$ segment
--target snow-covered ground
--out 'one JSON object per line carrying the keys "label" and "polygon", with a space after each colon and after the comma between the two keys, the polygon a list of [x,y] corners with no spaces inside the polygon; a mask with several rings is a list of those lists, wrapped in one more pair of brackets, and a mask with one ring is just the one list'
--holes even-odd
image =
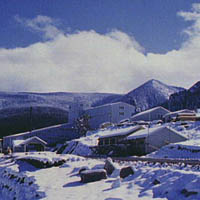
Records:
{"label": "snow-covered ground", "polygon": [[[91,169],[103,169],[105,164],[105,160],[101,160],[85,158],[80,156],[92,155],[91,147],[96,146],[100,136],[104,136],[110,134],[120,133],[124,131],[128,131],[133,127],[117,128],[112,127],[108,129],[92,132],[88,132],[87,136],[73,141],[64,149],[63,154],[56,154],[52,152],[34,153],[18,153],[11,156],[5,156],[0,153],[0,199],[5,200],[33,200],[38,199],[55,200],[61,200],[65,199],[76,200],[88,199],[95,200],[126,200],[139,199],[144,200],[155,199],[183,200],[200,199],[200,191],[199,187],[200,181],[200,167],[181,164],[165,164],[141,162],[132,162],[114,163],[116,170],[105,179],[90,183],[82,183],[78,171],[84,167]],[[170,158],[187,158],[200,159],[200,122],[189,122],[186,124],[178,123],[164,124],[173,128],[190,139],[184,142],[168,145],[153,153],[146,156],[151,157],[161,158],[165,157]],[[119,175],[120,169],[127,166],[131,166],[135,173],[123,179]],[[38,165],[39,161],[43,165]],[[68,152],[73,154],[64,154]],[[35,168],[39,166],[43,168]]]}
{"label": "snow-covered ground", "polygon": [[[38,169],[27,163],[16,158],[20,158],[20,154],[15,155],[14,158],[0,156],[0,199],[5,200],[32,200],[36,199],[53,200],[62,200],[66,199],[75,200],[83,200],[87,199],[96,200],[135,200],[139,199],[144,200],[156,199],[183,200],[200,199],[200,191],[199,187],[200,181],[200,171],[199,167],[186,166],[180,165],[170,165],[164,164],[162,165],[158,163],[150,164],[143,162],[134,162],[114,163],[116,170],[109,176],[105,179],[99,181],[88,183],[80,183],[81,178],[78,173],[81,168],[86,167],[90,169],[100,169],[104,167],[105,160],[88,159],[74,155],[60,155],[45,153],[42,154],[32,153],[31,158],[40,160],[41,155],[41,162],[44,162],[44,156],[50,160],[65,159],[67,162],[60,166],[42,169]],[[123,179],[119,176],[120,169],[126,166],[131,166],[135,173]],[[22,154],[23,158],[29,159],[31,155],[26,155]]]}

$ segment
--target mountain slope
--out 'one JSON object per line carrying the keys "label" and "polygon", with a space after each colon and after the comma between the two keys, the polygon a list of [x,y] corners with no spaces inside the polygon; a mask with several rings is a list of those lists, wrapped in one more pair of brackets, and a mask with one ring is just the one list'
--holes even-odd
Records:
{"label": "mountain slope", "polygon": [[0,92],[0,138],[7,135],[24,132],[30,130],[30,107],[32,107],[32,128],[35,129],[41,128],[58,124],[67,123],[68,121],[68,108],[70,103],[73,102],[74,98],[78,98],[82,102],[86,103],[90,105],[97,101],[110,96],[115,96],[115,94],[97,93],[64,93],[60,92],[54,93],[30,93],[18,92],[20,93],[12,92]]}
{"label": "mountain slope", "polygon": [[110,96],[118,96],[117,94],[101,93],[69,93],[65,92],[47,93],[28,93],[22,92],[16,93],[0,92],[0,109],[15,107],[19,107],[30,106],[34,107],[35,106],[45,106],[64,109],[68,110],[68,105],[75,100],[73,99],[77,97],[80,101],[85,102],[90,105],[91,105],[97,101]]}
{"label": "mountain slope", "polygon": [[110,101],[110,102],[108,100],[108,98],[103,99],[103,101],[99,102],[99,106],[101,104],[108,103],[120,101],[128,103],[132,105],[136,106],[136,112],[140,112],[156,106],[160,105],[169,99],[170,95],[174,93],[179,92],[185,90],[182,88],[167,85],[157,80],[152,79],[148,81],[142,85],[126,94],[121,96],[116,97],[118,98],[113,97]]}
{"label": "mountain slope", "polygon": [[67,123],[68,119],[68,112],[65,110],[57,108],[47,107],[34,107],[30,113],[30,107],[16,107],[14,108],[8,108],[0,110],[0,138],[1,138],[8,135],[25,132],[30,130],[31,129],[33,130],[58,124]]}
{"label": "mountain slope", "polygon": [[139,87],[135,89],[124,95],[117,94],[99,93],[67,93],[63,92],[49,93],[30,93],[24,92],[16,93],[0,92],[0,130],[1,136],[22,132],[26,131],[30,129],[30,106],[33,110],[33,115],[32,128],[41,128],[57,124],[66,123],[68,116],[68,108],[70,103],[74,101],[74,99],[79,99],[83,103],[94,106],[100,105],[108,103],[120,101],[128,103],[136,107],[136,112],[138,112],[160,105],[168,99],[170,95],[176,92],[182,91],[184,89],[166,85],[156,80],[150,80]]}
{"label": "mountain slope", "polygon": [[170,108],[170,110],[174,111],[184,109],[193,109],[200,108],[200,81],[197,82],[197,83],[193,85],[190,89],[177,93],[171,95],[169,101],[168,100],[165,104],[165,107]]}

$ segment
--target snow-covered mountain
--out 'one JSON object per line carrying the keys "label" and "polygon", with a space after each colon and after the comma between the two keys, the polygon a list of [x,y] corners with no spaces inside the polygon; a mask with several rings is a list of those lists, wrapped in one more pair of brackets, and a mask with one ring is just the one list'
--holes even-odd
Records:
{"label": "snow-covered mountain", "polygon": [[100,105],[101,104],[107,103],[120,101],[128,103],[132,105],[136,106],[136,112],[138,112],[143,111],[156,106],[160,105],[169,99],[170,95],[184,90],[183,88],[171,86],[165,84],[157,80],[152,79],[135,89],[124,95],[116,98],[116,97],[111,98],[111,97],[103,99],[103,101],[97,103]]}
{"label": "snow-covered mountain", "polygon": [[193,109],[200,108],[200,81],[199,81],[192,86],[192,87],[187,90],[182,91],[171,95],[169,100],[170,101],[166,102],[165,107],[167,107],[171,110],[174,111],[183,109],[187,108],[188,109]]}
{"label": "snow-covered mountain", "polygon": [[83,102],[87,102],[86,103],[91,105],[97,101],[110,96],[118,97],[118,95],[116,94],[102,93],[71,93],[65,92],[45,93],[38,93],[18,92],[19,93],[13,92],[0,92],[0,109],[5,109],[5,108],[30,106],[34,107],[35,106],[44,106],[57,108],[64,109],[68,110],[68,105],[75,100],[73,99],[76,98]]}
{"label": "snow-covered mountain", "polygon": [[17,93],[0,92],[0,131],[5,135],[10,134],[17,133],[29,130],[29,111],[31,106],[33,110],[33,117],[38,120],[33,121],[33,125],[35,129],[57,124],[63,123],[67,122],[67,113],[69,105],[72,102],[76,99],[88,105],[95,106],[104,104],[112,102],[122,101],[136,106],[136,112],[139,112],[160,105],[167,100],[171,94],[181,91],[183,91],[183,88],[179,88],[167,85],[156,80],[150,80],[139,87],[135,89],[124,95],[117,94],[101,93],[69,93],[65,92],[47,93],[33,93],[21,92]]}

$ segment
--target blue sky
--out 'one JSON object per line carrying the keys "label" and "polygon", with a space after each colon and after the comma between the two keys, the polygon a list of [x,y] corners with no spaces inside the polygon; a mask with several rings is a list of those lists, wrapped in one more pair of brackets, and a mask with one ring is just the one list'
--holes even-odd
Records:
{"label": "blue sky", "polygon": [[103,0],[73,0],[69,1],[61,0],[0,0],[0,67],[2,72],[0,76],[0,90],[9,91],[28,91],[43,92],[56,91],[107,92],[126,93],[149,79],[158,79],[168,84],[182,86],[187,88],[199,80],[199,75],[200,31],[200,7],[197,0]]}
{"label": "blue sky", "polygon": [[24,47],[41,40],[40,35],[31,32],[18,24],[17,25],[14,17],[17,15],[22,18],[33,18],[40,15],[48,16],[60,20],[60,29],[71,31],[94,30],[99,33],[107,33],[113,29],[117,29],[135,37],[136,40],[145,48],[147,52],[164,53],[170,50],[180,48],[180,47],[186,36],[181,31],[190,24],[190,22],[186,22],[181,18],[177,16],[177,12],[182,10],[187,11],[191,8],[192,3],[197,2],[193,0],[188,1],[186,0],[150,0],[106,0],[102,1],[98,0],[74,0],[70,1],[60,0],[39,0],[35,1],[31,0],[0,0],[0,22],[1,26],[0,33],[0,46],[5,48]]}

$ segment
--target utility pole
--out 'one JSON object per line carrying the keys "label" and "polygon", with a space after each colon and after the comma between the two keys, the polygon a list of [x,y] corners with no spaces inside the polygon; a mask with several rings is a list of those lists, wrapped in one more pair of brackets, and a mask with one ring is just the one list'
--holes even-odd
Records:
{"label": "utility pole", "polygon": [[32,131],[32,105],[30,108],[30,134]]}
{"label": "utility pole", "polygon": [[151,115],[149,111],[149,117],[148,130],[147,143],[147,152],[149,148],[149,139],[150,129],[151,119]]}

